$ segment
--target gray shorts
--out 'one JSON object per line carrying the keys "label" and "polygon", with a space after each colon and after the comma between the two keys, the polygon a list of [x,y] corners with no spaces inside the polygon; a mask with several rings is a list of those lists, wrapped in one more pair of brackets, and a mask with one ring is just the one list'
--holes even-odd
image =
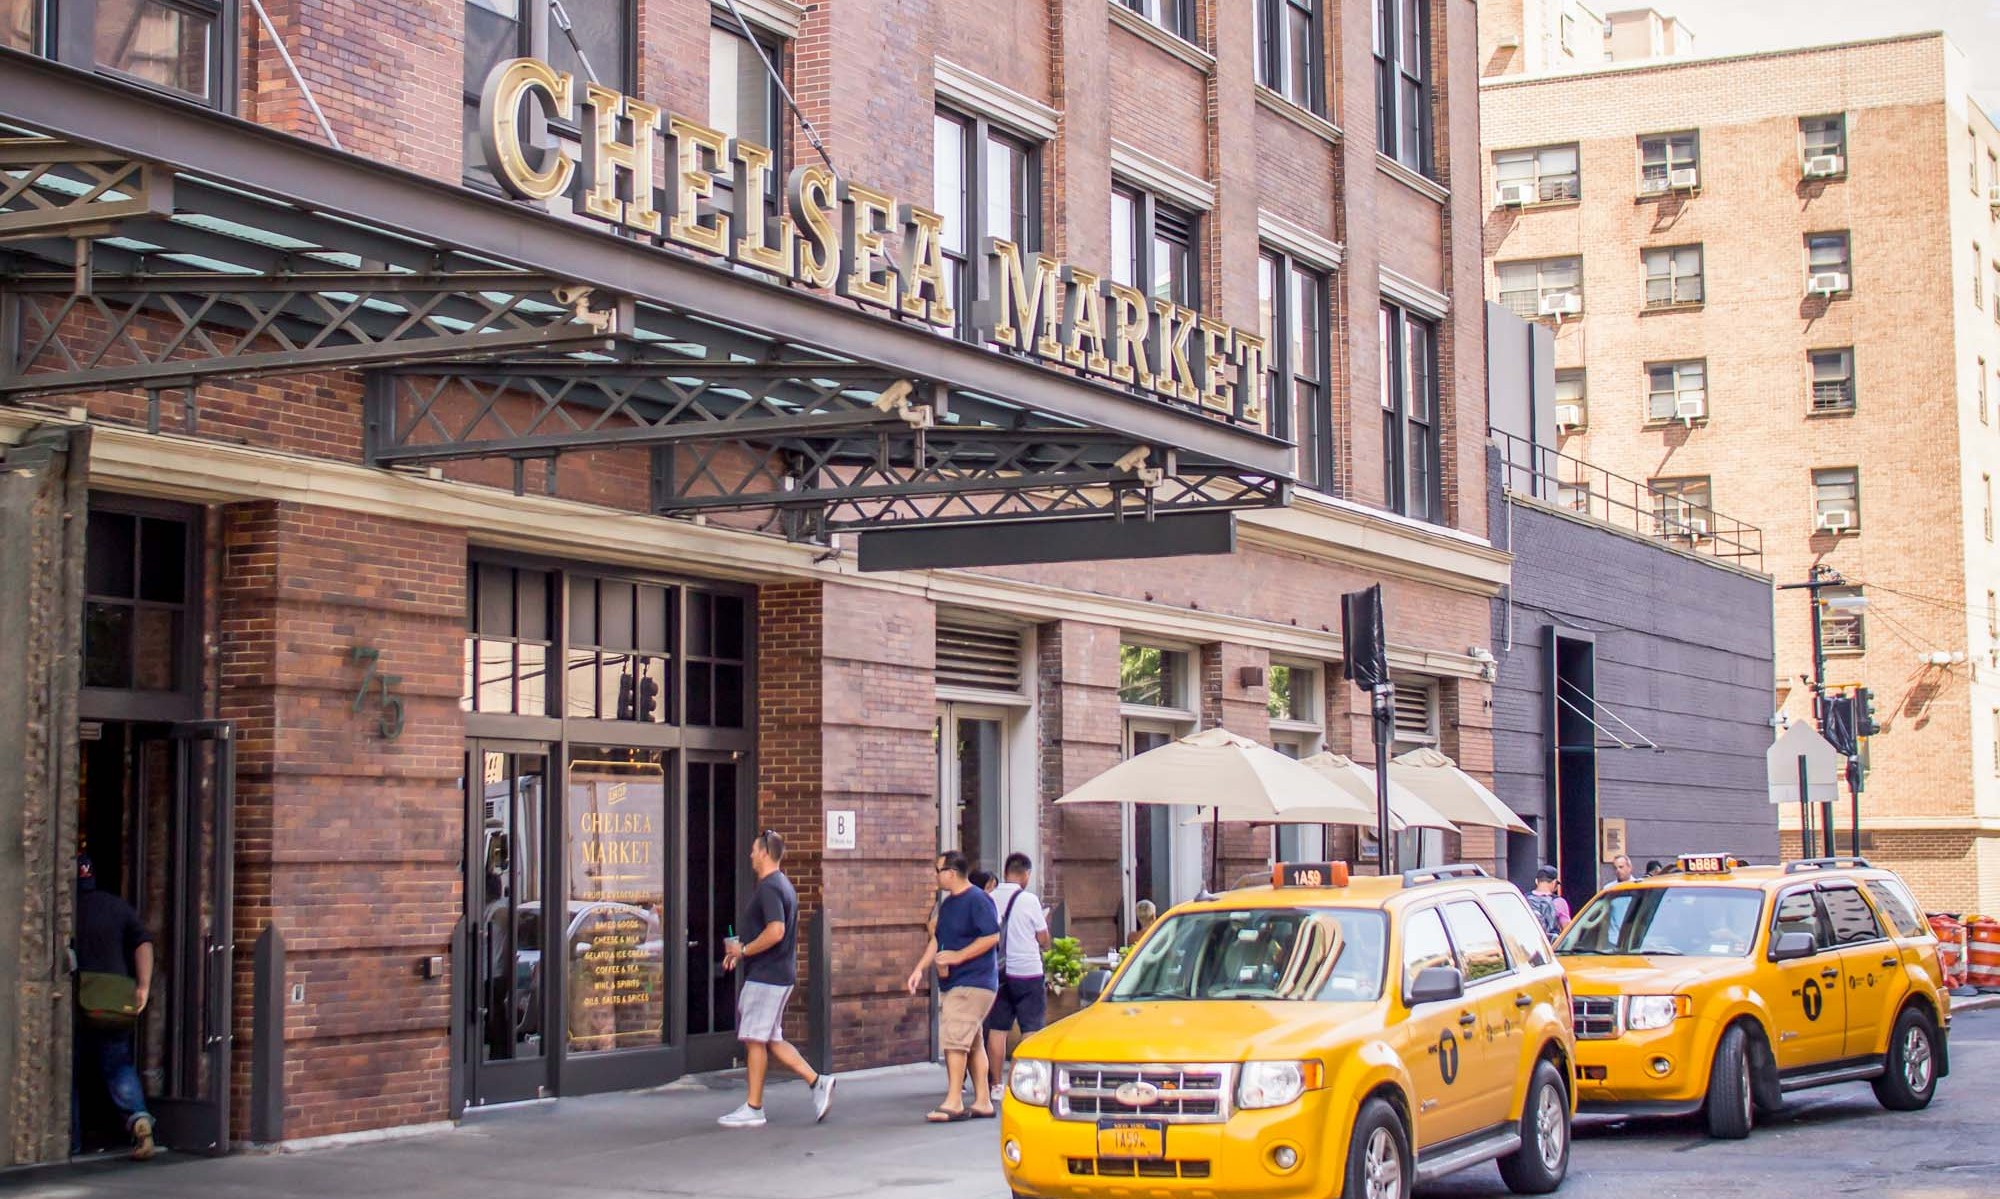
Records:
{"label": "gray shorts", "polygon": [[794,988],[750,981],[743,984],[737,1002],[737,1031],[739,1042],[775,1042],[783,1040],[783,1013]]}

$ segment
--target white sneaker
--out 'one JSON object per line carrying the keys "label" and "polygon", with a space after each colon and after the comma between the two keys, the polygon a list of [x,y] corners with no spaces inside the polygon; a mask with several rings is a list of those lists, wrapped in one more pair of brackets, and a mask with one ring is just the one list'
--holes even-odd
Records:
{"label": "white sneaker", "polygon": [[719,1118],[717,1123],[723,1127],[738,1128],[754,1128],[764,1126],[767,1122],[763,1109],[750,1107],[746,1102],[733,1111]]}
{"label": "white sneaker", "polygon": [[997,1104],[1004,1101],[1005,1089],[1003,1085],[995,1084],[990,1089],[990,1096],[992,1101]]}
{"label": "white sneaker", "polygon": [[823,1121],[831,1107],[836,1080],[831,1074],[821,1072],[811,1089],[816,1122]]}

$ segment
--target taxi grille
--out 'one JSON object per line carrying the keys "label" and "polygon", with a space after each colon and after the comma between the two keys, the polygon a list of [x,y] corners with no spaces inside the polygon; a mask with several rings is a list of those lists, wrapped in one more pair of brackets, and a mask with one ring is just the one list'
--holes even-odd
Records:
{"label": "taxi grille", "polygon": [[[1102,1117],[1133,1117],[1172,1123],[1218,1123],[1228,1120],[1233,1071],[1229,1065],[1158,1065],[1059,1063],[1056,1068],[1054,1113],[1059,1120],[1094,1121]],[[1154,1101],[1149,1103],[1133,1102],[1135,1092],[1150,1088]],[[1119,1098],[1120,1087],[1128,1088],[1124,1099]]]}
{"label": "taxi grille", "polygon": [[1204,1160],[1190,1160],[1186,1161],[1079,1158],[1067,1159],[1070,1175],[1114,1177],[1145,1177],[1205,1179],[1211,1176],[1211,1162]]}
{"label": "taxi grille", "polygon": [[1575,1037],[1579,1039],[1611,1039],[1619,1035],[1619,998],[1610,996],[1575,996],[1572,1001]]}

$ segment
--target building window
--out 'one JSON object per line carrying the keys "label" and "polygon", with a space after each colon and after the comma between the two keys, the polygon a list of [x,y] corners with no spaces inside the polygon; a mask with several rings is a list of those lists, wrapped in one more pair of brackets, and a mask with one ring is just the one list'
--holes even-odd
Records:
{"label": "building window", "polygon": [[1196,37],[1195,6],[1193,0],[1114,0],[1119,4],[1172,34],[1193,43]]}
{"label": "building window", "polygon": [[1297,443],[1296,474],[1300,483],[1330,492],[1335,481],[1329,382],[1329,277],[1269,247],[1260,256],[1260,319],[1267,350],[1265,410],[1271,416],[1273,432]]}
{"label": "building window", "polygon": [[93,501],[87,520],[81,687],[150,692],[198,691],[198,668],[191,652],[200,635],[191,602],[200,593],[194,522],[161,514],[104,509]]}
{"label": "building window", "polygon": [[1438,432],[1438,325],[1393,304],[1382,304],[1378,318],[1385,473],[1384,500],[1389,510],[1421,520],[1442,522],[1441,450]]}
{"label": "building window", "polygon": [[1580,199],[1580,180],[1578,148],[1575,144],[1495,152],[1496,201],[1504,207]]}
{"label": "building window", "polygon": [[1649,309],[1700,304],[1703,300],[1702,246],[1697,245],[1646,250],[1643,254],[1645,273],[1645,307]]}
{"label": "building window", "polygon": [[1977,413],[1981,424],[1989,423],[1988,382],[1985,357],[1977,358],[1976,381]]}
{"label": "building window", "polygon": [[1808,290],[1812,292],[1835,293],[1852,291],[1851,257],[1849,233],[1842,231],[1806,235],[1808,277]]}
{"label": "building window", "polygon": [[1520,317],[1530,320],[1549,315],[1574,315],[1582,313],[1581,256],[1496,264],[1500,303]]}
{"label": "building window", "polygon": [[[1266,668],[1267,704],[1271,746],[1279,752],[1299,761],[1319,753],[1324,745],[1324,724],[1321,701],[1322,672],[1319,667],[1274,662]],[[1274,825],[1274,852],[1277,861],[1322,861],[1327,853],[1327,828],[1319,825]]]}
{"label": "building window", "polygon": [[1972,274],[1972,295],[1975,307],[1984,309],[1983,280],[1985,264],[1979,243],[1975,242],[1972,246],[1973,269]]}
{"label": "building window", "polygon": [[1254,0],[1258,51],[1257,82],[1283,95],[1286,99],[1316,114],[1325,115],[1325,76],[1318,0]]}
{"label": "building window", "polygon": [[1805,172],[1812,176],[1844,174],[1846,169],[1845,126],[1844,114],[1801,118],[1800,123],[1801,146]]}
{"label": "building window", "polygon": [[964,852],[969,862],[998,874],[1010,847],[1010,734],[1020,715],[1015,709],[952,702],[939,705],[936,728],[939,741],[939,846]]}
{"label": "building window", "polygon": [[1990,642],[2000,643],[2000,602],[1996,602],[2000,594],[1990,588],[1986,593],[1986,624]]}
{"label": "building window", "polygon": [[1576,31],[1577,23],[1573,14],[1565,11],[1560,17],[1559,34],[1560,45],[1563,52],[1574,57],[1576,53]]}
{"label": "building window", "polygon": [[[1125,849],[1123,867],[1126,929],[1133,927],[1133,913],[1138,902],[1151,902],[1157,915],[1194,894],[1202,880],[1201,828],[1189,823],[1199,810],[1191,805],[1121,805]],[[1120,645],[1120,689],[1123,751],[1127,758],[1165,745],[1192,730],[1194,723],[1188,653],[1147,644],[1127,642]]]}
{"label": "building window", "polygon": [[1639,191],[1642,196],[1663,194],[1677,190],[1691,190],[1698,186],[1698,133],[1690,131],[1644,137],[1640,142],[1641,177]]}
{"label": "building window", "polygon": [[1430,6],[1427,0],[1375,0],[1374,49],[1377,76],[1378,148],[1380,152],[1407,167],[1427,175],[1433,174],[1430,66]]}
{"label": "building window", "polygon": [[1993,526],[1994,528],[1991,476],[1989,472],[1981,475],[1982,481],[1982,524],[1984,538],[1989,542],[1994,539]]}
{"label": "building window", "polygon": [[1858,469],[1853,467],[1814,469],[1812,473],[1815,496],[1815,527],[1817,531],[1837,534],[1859,531]]}
{"label": "building window", "polygon": [[553,656],[555,591],[550,571],[479,562],[470,571],[468,603],[469,634],[464,645],[464,675],[460,707],[467,711],[534,716],[551,715],[550,664]]}
{"label": "building window", "polygon": [[1183,652],[1143,644],[1125,643],[1120,646],[1120,701],[1124,704],[1158,707],[1180,708],[1185,706],[1186,685],[1188,681],[1188,655]]}
{"label": "building window", "polygon": [[[238,15],[236,0],[8,0],[0,5],[0,46],[43,56],[83,70],[94,70],[213,107],[233,106],[233,73]],[[60,25],[76,21],[90,30],[84,38]]]}
{"label": "building window", "polygon": [[1968,183],[1972,191],[1977,194],[1979,185],[1978,166],[1978,158],[1979,154],[1977,134],[1974,129],[1968,127],[1967,134],[1968,158]]}
{"label": "building window", "polygon": [[1166,300],[1196,311],[1201,310],[1198,249],[1198,216],[1155,199],[1150,193],[1116,184],[1112,192],[1112,281],[1136,288],[1154,300]]}
{"label": "building window", "polygon": [[672,696],[667,693],[671,662],[673,593],[668,587],[625,580],[576,575],[569,582],[569,646],[566,657],[567,713],[571,718],[666,723],[671,719]]}
{"label": "building window", "polygon": [[971,338],[974,325],[973,299],[978,285],[973,272],[979,249],[989,237],[1009,240],[1028,254],[1040,251],[1040,146],[992,125],[985,119],[940,108],[934,116],[934,208],[943,217],[943,247],[948,266],[946,283],[960,338]]}
{"label": "building window", "polygon": [[[773,228],[781,210],[785,175],[784,128],[784,99],[779,81],[765,65],[767,58],[773,68],[783,71],[785,49],[782,41],[759,34],[754,43],[735,26],[710,25],[709,125],[733,139],[740,139],[765,147],[773,152],[773,169],[768,173],[764,203]],[[715,208],[736,213],[733,173],[720,171],[714,177]]]}
{"label": "building window", "polygon": [[1853,348],[1848,347],[1809,351],[1811,381],[1811,412],[1818,413],[1852,412],[1856,405]]}
{"label": "building window", "polygon": [[[581,83],[593,79],[601,85],[626,94],[632,91],[632,0],[563,0],[570,27],[567,33],[555,17],[555,0],[466,0],[463,60],[463,172],[467,180],[490,187],[495,183],[484,162],[477,115],[480,91],[493,66],[512,57],[530,56],[544,58],[556,71],[572,73]],[[580,128],[573,122],[549,121],[549,131],[565,141],[576,142]]]}
{"label": "building window", "polygon": [[1994,771],[1996,775],[2000,775],[2000,709],[1994,709],[1992,713],[1993,748],[1992,754]]}
{"label": "building window", "polygon": [[1654,534],[1659,537],[1696,539],[1707,535],[1712,528],[1713,510],[1711,480],[1709,476],[1656,477],[1647,483],[1652,499]]}
{"label": "building window", "polygon": [[1989,263],[1990,276],[1992,285],[1990,289],[1992,295],[1994,320],[1996,324],[2000,324],[2000,262]]}
{"label": "building window", "polygon": [[1660,422],[1678,419],[1688,422],[1707,418],[1706,381],[1706,361],[1698,359],[1649,364],[1646,368],[1648,381],[1647,416],[1648,422]]}
{"label": "building window", "polygon": [[1557,370],[1555,374],[1555,421],[1559,432],[1582,429],[1588,426],[1587,389],[1587,371],[1581,368]]}
{"label": "building window", "polygon": [[1822,652],[1829,654],[1853,655],[1865,652],[1865,628],[1863,610],[1850,606],[1834,606],[1830,601],[1860,597],[1862,593],[1859,587],[1829,587],[1820,590],[1821,617],[1820,628]]}

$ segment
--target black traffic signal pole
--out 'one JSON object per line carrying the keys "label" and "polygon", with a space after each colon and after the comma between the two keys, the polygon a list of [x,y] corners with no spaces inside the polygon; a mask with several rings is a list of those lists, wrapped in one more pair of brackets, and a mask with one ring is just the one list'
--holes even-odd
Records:
{"label": "black traffic signal pole", "polygon": [[[1836,571],[1822,564],[1815,564],[1809,582],[1778,585],[1777,590],[1804,589],[1809,593],[1813,662],[1812,690],[1815,729],[1824,736],[1826,730],[1824,695],[1825,658],[1822,637],[1821,589],[1846,585],[1844,578]],[[1834,803],[1828,800],[1823,806],[1822,827],[1824,855],[1831,858],[1836,854]],[[1859,833],[1858,800],[1854,799],[1854,853],[1859,857]],[[1802,852],[1810,854],[1807,828],[1802,826]],[[1801,803],[1806,804],[1806,784],[1802,758]]]}
{"label": "black traffic signal pole", "polygon": [[1378,841],[1381,875],[1388,876],[1398,873],[1396,848],[1391,838],[1391,815],[1389,793],[1389,755],[1393,730],[1393,683],[1384,682],[1372,689],[1373,717],[1373,733],[1376,767],[1375,773]]}

